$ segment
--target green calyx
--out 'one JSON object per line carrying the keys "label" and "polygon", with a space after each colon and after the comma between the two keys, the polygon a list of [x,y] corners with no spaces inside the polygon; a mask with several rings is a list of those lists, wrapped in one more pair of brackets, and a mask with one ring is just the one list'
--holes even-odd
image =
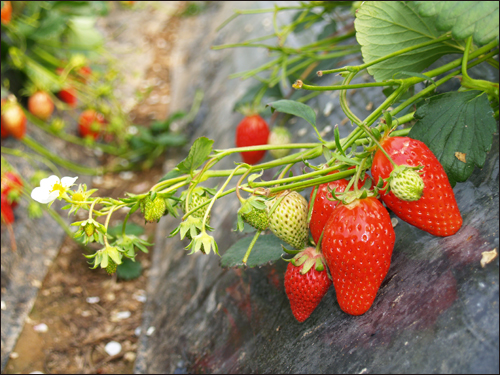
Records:
{"label": "green calyx", "polygon": [[389,185],[390,191],[399,199],[406,201],[416,201],[420,199],[423,193],[424,187],[424,182],[421,176],[413,167],[399,166],[392,171],[389,180],[390,180]]}
{"label": "green calyx", "polygon": [[253,227],[261,231],[267,229],[269,225],[269,220],[264,199],[256,196],[253,196],[248,199],[244,201],[241,207],[238,211],[238,228],[240,231],[243,230],[243,223],[240,223],[240,219],[241,219],[249,224]]}
{"label": "green calyx", "polygon": [[326,268],[323,255],[319,252],[313,247],[308,247],[300,252],[291,259],[286,261],[291,262],[294,266],[298,267],[302,266],[300,273],[304,275],[314,268],[316,271],[321,272],[325,270]]}

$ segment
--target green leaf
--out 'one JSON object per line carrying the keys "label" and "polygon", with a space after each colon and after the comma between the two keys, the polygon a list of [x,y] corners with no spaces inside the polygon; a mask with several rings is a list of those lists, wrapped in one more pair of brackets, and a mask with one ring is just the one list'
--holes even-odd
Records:
{"label": "green leaf", "polygon": [[[383,1],[372,1],[363,3],[356,14],[355,28],[357,41],[361,46],[363,60],[367,63],[405,48],[431,41],[444,34],[436,29],[433,18],[418,16],[415,3],[397,1],[393,2]],[[456,43],[451,41],[447,41],[429,45],[368,67],[368,72],[378,81],[390,79],[397,73],[402,71],[421,72],[443,55],[451,53],[460,53],[461,51]]]}
{"label": "green leaf", "polygon": [[[144,229],[143,227],[133,223],[126,223],[125,233],[129,235],[133,235],[138,236],[143,234],[144,233]],[[111,236],[116,236],[121,235],[122,227],[123,222],[121,222],[116,225],[112,227],[108,228],[107,233]]]}
{"label": "green leaf", "polygon": [[[276,236],[269,234],[271,235],[262,235],[259,237],[247,262],[247,266],[251,268],[275,262],[276,260],[280,259],[282,254],[284,254],[281,245],[289,246],[281,241]],[[221,267],[236,267],[243,266],[242,260],[253,238],[253,235],[241,239],[232,245],[221,258]]]}
{"label": "green leaf", "polygon": [[212,151],[212,146],[214,141],[209,139],[205,137],[199,137],[194,143],[191,148],[187,157],[183,161],[178,164],[176,168],[182,173],[189,174],[204,163]]}
{"label": "green leaf", "polygon": [[96,20],[94,17],[74,17],[68,21],[69,30],[67,36],[67,41],[70,46],[74,48],[91,49],[97,48],[99,46],[103,43],[103,39],[101,35],[95,26]]}
{"label": "green leaf", "polygon": [[155,137],[155,143],[158,145],[169,147],[178,147],[184,145],[187,141],[187,139],[185,135],[181,134],[169,133],[165,133],[167,134],[161,134]]}
{"label": "green leaf", "polygon": [[415,1],[419,14],[425,17],[434,17],[436,26],[439,30],[452,32],[452,36],[457,40],[462,40],[467,38],[472,35],[475,43],[479,45],[484,45],[499,37],[499,1]]}
{"label": "green leaf", "polygon": [[286,100],[285,99],[272,102],[267,104],[266,106],[271,106],[272,112],[276,111],[293,115],[303,118],[305,120],[315,127],[316,125],[316,115],[314,111],[308,105],[298,102],[291,100]]}
{"label": "green leaf", "polygon": [[120,279],[129,280],[137,278],[141,275],[142,271],[142,266],[140,262],[136,261],[135,262],[128,258],[124,258],[121,264],[118,265],[116,271],[117,277]]}
{"label": "green leaf", "polygon": [[[452,186],[457,182],[462,182],[468,179],[476,166],[480,168],[484,165],[487,153],[491,148],[493,139],[492,134],[497,131],[496,122],[486,94],[479,91],[467,91],[446,93],[427,99],[425,104],[416,111],[415,118],[419,119],[410,132],[409,137],[422,141],[429,147],[444,167]],[[457,152],[465,155],[466,162],[461,161],[456,157]]]}

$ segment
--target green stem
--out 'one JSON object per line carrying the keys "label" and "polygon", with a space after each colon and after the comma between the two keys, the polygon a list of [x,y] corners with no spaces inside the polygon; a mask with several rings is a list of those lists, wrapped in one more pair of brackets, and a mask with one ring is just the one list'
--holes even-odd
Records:
{"label": "green stem", "polygon": [[110,246],[109,245],[107,238],[107,230],[109,225],[110,219],[115,208],[115,206],[112,206],[110,210],[106,219],[105,225],[106,233],[104,236],[104,239],[106,247]]}
{"label": "green stem", "polygon": [[129,211],[124,219],[122,226],[122,236],[124,237],[126,233],[126,224],[128,220],[132,213],[134,213],[139,207],[140,203],[138,201]]}
{"label": "green stem", "polygon": [[377,82],[367,83],[347,85],[323,86],[318,86],[308,85],[301,82],[294,88],[298,89],[302,89],[316,91],[324,91],[341,90],[363,88],[367,87],[392,86],[401,85],[403,81],[399,80],[389,80],[391,81]]}
{"label": "green stem", "polygon": [[242,261],[244,265],[245,263],[245,266],[247,262],[251,252],[256,242],[259,237],[261,232],[258,230],[257,230],[246,252]]}

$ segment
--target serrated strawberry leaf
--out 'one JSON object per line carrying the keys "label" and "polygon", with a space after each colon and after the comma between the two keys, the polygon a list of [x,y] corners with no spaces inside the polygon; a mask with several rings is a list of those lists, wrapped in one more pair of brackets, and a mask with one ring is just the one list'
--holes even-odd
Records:
{"label": "serrated strawberry leaf", "polygon": [[[361,45],[362,56],[365,63],[373,61],[379,58],[406,48],[434,40],[444,34],[434,26],[434,18],[419,16],[415,4],[411,2],[396,1],[392,2],[372,1],[374,2],[364,2],[357,11],[355,25],[357,42]],[[417,73],[421,72],[440,57],[450,53],[460,53],[457,43],[452,41],[443,41],[418,49],[368,67],[368,72],[378,81],[390,79],[397,73],[405,71]]]}
{"label": "serrated strawberry leaf", "polygon": [[[486,94],[479,91],[467,91],[463,92],[452,92],[443,94],[426,99],[426,103],[416,111],[415,116],[418,121],[409,133],[409,137],[422,141],[428,146],[438,159],[444,168],[453,187],[456,182],[466,181],[472,173],[475,166],[481,168],[484,164],[487,152],[491,149],[494,134],[497,130],[496,122]],[[465,154],[465,162],[461,160],[456,155]]]}
{"label": "serrated strawberry leaf", "polygon": [[499,1],[415,1],[419,15],[426,17],[435,17],[435,23],[437,28],[442,31],[451,31],[453,37],[457,40],[462,40],[467,38],[472,35],[475,43],[479,45],[483,45],[488,43],[499,37]]}
{"label": "serrated strawberry leaf", "polygon": [[266,107],[268,106],[271,107],[272,112],[276,111],[293,115],[302,118],[312,125],[318,136],[321,141],[322,139],[316,127],[316,114],[312,108],[307,105],[293,100],[288,100],[284,99],[273,102],[267,104]]}
{"label": "serrated strawberry leaf", "polygon": [[[281,246],[286,244],[280,240],[276,236],[269,234],[271,235],[261,235],[258,239],[248,259],[247,264],[250,268],[272,263],[280,259],[282,254],[284,254]],[[243,266],[242,260],[253,238],[253,234],[252,236],[245,237],[233,244],[224,254],[221,259],[221,267],[238,267]]]}

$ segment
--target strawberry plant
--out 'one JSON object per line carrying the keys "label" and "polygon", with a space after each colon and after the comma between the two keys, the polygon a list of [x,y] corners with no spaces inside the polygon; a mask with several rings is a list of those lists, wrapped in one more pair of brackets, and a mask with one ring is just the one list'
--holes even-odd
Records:
{"label": "strawberry plant", "polygon": [[[34,189],[33,198],[45,204],[59,198],[68,202],[67,209],[89,209],[89,219],[79,225],[92,223],[93,232],[78,231],[87,241],[100,243],[104,246],[90,257],[93,268],[114,269],[144,245],[124,233],[127,219],[140,208],[146,221],[156,221],[164,215],[182,213],[178,227],[171,234],[190,241],[186,248],[192,253],[221,254],[222,267],[260,266],[287,256],[281,245],[289,244],[300,250],[309,247],[309,226],[315,242],[319,242],[323,232],[322,252],[332,277],[340,308],[349,314],[360,315],[369,310],[389,269],[398,231],[393,229],[388,211],[377,197],[405,221],[434,235],[453,236],[462,226],[461,216],[453,195],[453,185],[468,179],[474,169],[483,167],[497,129],[498,109],[498,83],[470,77],[471,68],[489,65],[498,68],[498,3],[485,2],[478,5],[487,18],[464,14],[456,24],[434,10],[453,6],[454,2],[441,2],[433,8],[422,2],[356,2],[354,27],[337,29],[326,23],[325,15],[333,15],[335,7],[346,6],[346,2],[311,2],[293,6],[251,11],[245,14],[296,10],[297,14],[290,24],[279,28],[278,24],[270,38],[276,38],[276,45],[254,40],[214,48],[265,47],[273,58],[260,67],[231,75],[242,79],[255,78],[259,81],[239,102],[260,109],[265,106],[269,116],[269,124],[259,116],[247,117],[235,128],[237,148],[217,149],[217,142],[203,136],[195,140],[187,156],[147,191],[117,200],[94,195],[81,186],[78,190],[86,193],[84,200],[75,200],[74,178],[42,180],[39,190]],[[226,249],[220,248],[211,232],[216,232],[213,207],[221,200],[236,195],[242,205],[234,214],[237,230],[256,231]],[[354,129],[342,138],[338,126],[330,136],[323,121],[318,120],[317,112],[306,103],[315,96],[338,91],[338,106]],[[278,121],[285,122],[294,116],[308,123],[316,140],[299,143],[269,143],[269,126]],[[368,115],[360,116],[348,100],[347,92],[367,88],[378,89],[385,98],[376,106],[367,106]],[[297,47],[286,44],[291,32],[305,32],[315,23],[325,25],[317,41]],[[121,236],[111,237],[106,235],[114,210],[129,208]],[[461,89],[441,94],[445,84],[460,75]],[[138,135],[134,148],[138,150],[154,137],[148,132]],[[267,150],[284,150],[274,161],[263,159]],[[235,168],[217,169],[222,160],[236,162]],[[105,216],[105,224],[96,225],[94,217]],[[301,271],[290,267],[289,275],[298,276]],[[215,179],[222,179],[216,188],[208,188]],[[309,205],[304,196],[309,194],[308,188],[312,188]],[[301,311],[299,321],[308,314]]]}

